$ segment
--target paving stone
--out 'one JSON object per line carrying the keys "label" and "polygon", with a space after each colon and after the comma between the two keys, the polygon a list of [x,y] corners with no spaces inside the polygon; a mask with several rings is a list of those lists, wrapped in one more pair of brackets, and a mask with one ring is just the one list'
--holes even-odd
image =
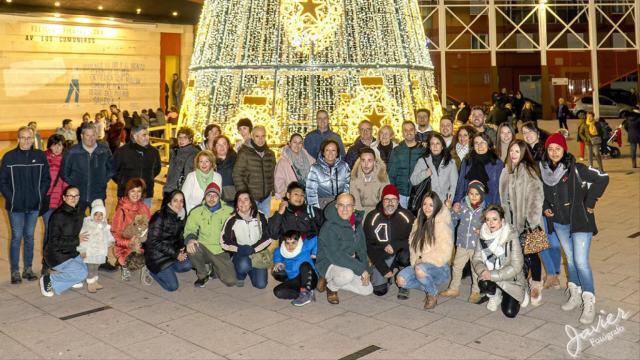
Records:
{"label": "paving stone", "polygon": [[525,315],[518,314],[516,318],[508,318],[499,310],[487,315],[475,321],[474,323],[480,325],[490,328],[504,331],[508,333],[522,336],[543,325],[545,321],[529,317]]}
{"label": "paving stone", "polygon": [[617,339],[614,341],[608,341],[592,346],[585,351],[587,354],[594,355],[604,358],[619,359],[636,359],[640,358],[640,344]]}
{"label": "paving stone", "polygon": [[[48,315],[40,315],[40,316],[28,318],[10,325],[2,328],[2,332],[11,337],[19,341],[22,345],[32,346],[40,341],[49,334],[56,334],[61,332],[73,330],[71,326],[67,324],[63,321],[55,317]],[[42,329],[48,329],[44,333]]]}
{"label": "paving stone", "polygon": [[242,328],[252,331],[262,328],[284,321],[287,317],[279,313],[254,306],[235,312],[226,314],[219,317],[219,319]]}
{"label": "paving stone", "polygon": [[313,324],[308,323],[301,320],[291,318],[260,329],[256,331],[257,334],[282,343],[285,345],[295,344],[311,338],[321,337],[328,332],[328,330]]}
{"label": "paving stone", "polygon": [[417,330],[417,331],[430,336],[436,336],[459,344],[464,345],[492,331],[492,329],[479,325],[458,320],[452,318],[446,317],[433,322]]}
{"label": "paving stone", "polygon": [[[42,306],[41,309],[52,315],[56,317],[62,317],[77,314],[82,312],[91,310],[103,307],[104,303],[99,302],[83,296],[72,298],[67,301],[53,303]],[[61,297],[65,297],[64,293]]]}
{"label": "paving stone", "polygon": [[40,358],[38,355],[32,352],[26,347],[16,341],[10,337],[4,334],[0,333],[0,359],[33,359]]}
{"label": "paving stone", "polygon": [[6,304],[0,307],[0,328],[3,328],[14,322],[18,321],[22,321],[26,319],[36,317],[41,315],[44,313],[42,311],[34,307],[19,300],[9,300]]}
{"label": "paving stone", "polygon": [[541,350],[546,344],[542,342],[525,337],[518,336],[496,330],[495,330],[468,344],[468,346],[498,355],[510,358],[526,358]]}
{"label": "paving stone", "polygon": [[[346,312],[342,307],[329,304],[323,299],[322,301],[319,297],[317,302],[301,307],[296,307],[292,306],[277,311],[280,313],[310,323],[316,324],[328,319],[338,316]],[[319,294],[323,297],[324,297],[324,294]]]}
{"label": "paving stone", "polygon": [[272,340],[267,340],[267,341],[257,344],[232,354],[227,355],[227,358],[232,359],[298,359],[302,358],[301,353],[291,347]]}
{"label": "paving stone", "polygon": [[486,304],[471,304],[467,302],[456,299],[452,299],[443,304],[439,304],[431,311],[453,318],[463,321],[474,321],[488,314],[490,311],[486,309]]}
{"label": "paving stone", "polygon": [[129,314],[151,324],[157,324],[180,318],[195,312],[195,311],[181,304],[174,303],[174,302],[165,301],[160,303],[132,310]]}
{"label": "paving stone", "polygon": [[[195,358],[222,359],[222,357],[204,349],[199,346],[170,334],[165,334],[160,336],[149,339],[139,342],[134,346],[125,347],[125,351],[132,356],[138,359],[176,359]],[[197,355],[196,358],[192,356]]]}
{"label": "paving stone", "polygon": [[109,305],[115,309],[125,312],[144,307],[160,303],[164,301],[164,299],[149,293],[132,289],[132,290],[123,294],[115,296],[111,296],[111,294],[107,294],[108,297],[105,297],[101,299],[105,304]]}
{"label": "paving stone", "polygon": [[253,305],[245,301],[238,300],[225,295],[221,295],[212,299],[191,304],[187,306],[196,311],[215,317],[220,317],[226,314],[243,310],[252,307]]}
{"label": "paving stone", "polygon": [[223,356],[237,352],[248,347],[267,340],[263,337],[255,334],[239,327],[224,322],[202,314],[195,313],[182,318],[159,324],[158,327],[167,331],[174,335],[189,341]]}
{"label": "paving stone", "polygon": [[324,336],[308,340],[291,346],[298,350],[301,358],[310,359],[338,359],[370,346],[371,344],[364,340],[351,338],[337,333],[338,332],[329,332]]}
{"label": "paving stone", "polygon": [[[576,357],[571,356],[567,351],[565,347],[562,347],[554,345],[549,345],[544,348],[527,359],[575,359]],[[600,357],[583,352],[578,354],[577,358],[584,359],[601,359]]]}
{"label": "paving stone", "polygon": [[388,324],[370,317],[363,316],[359,314],[347,312],[338,316],[319,323],[318,326],[322,327],[331,331],[337,333],[353,338],[359,338],[368,333],[370,333],[377,329],[388,326]]}
{"label": "paving stone", "polygon": [[368,334],[362,336],[360,339],[387,350],[409,353],[427,344],[436,339],[434,336],[427,335],[400,327],[392,325],[389,325]]}
{"label": "paving stone", "polygon": [[556,323],[548,322],[529,333],[526,337],[540,341],[548,344],[552,344],[558,347],[562,348],[566,348],[567,344],[570,339],[565,329],[565,325],[558,324]]}
{"label": "paving stone", "polygon": [[348,311],[358,313],[362,315],[376,317],[375,315],[400,305],[399,304],[386,300],[396,296],[395,295],[389,293],[383,297],[379,297],[374,295],[353,297],[346,299],[341,299],[339,306]]}
{"label": "paving stone", "polygon": [[421,309],[417,309],[410,307],[401,305],[383,312],[376,315],[375,318],[395,325],[413,330],[415,330],[426,325],[444,317],[444,315]]}
{"label": "paving stone", "polygon": [[435,359],[491,359],[500,358],[490,353],[459,344],[454,343],[444,339],[437,339],[424,346],[408,354],[411,358],[418,359],[428,359],[426,358]]}
{"label": "paving stone", "polygon": [[527,313],[527,316],[530,317],[539,319],[564,325],[567,324],[571,325],[575,327],[579,326],[579,318],[581,314],[581,309],[576,309],[572,311],[563,311],[560,306],[556,304],[547,303],[541,305]]}

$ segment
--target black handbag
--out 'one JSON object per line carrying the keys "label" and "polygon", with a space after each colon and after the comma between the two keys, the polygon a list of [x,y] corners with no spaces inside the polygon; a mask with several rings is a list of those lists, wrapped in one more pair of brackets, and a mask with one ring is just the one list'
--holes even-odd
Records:
{"label": "black handbag", "polygon": [[[430,176],[417,185],[411,187],[408,203],[408,208],[415,216],[420,209],[422,205],[422,201],[424,196],[427,192],[431,191],[431,178]],[[422,158],[426,165],[427,164],[426,159]]]}
{"label": "black handbag", "polygon": [[[50,208],[50,202],[51,198],[50,195],[46,195],[41,199],[39,211],[39,216],[43,216]],[[55,188],[59,180],[60,176],[59,172],[55,180],[51,189]]]}

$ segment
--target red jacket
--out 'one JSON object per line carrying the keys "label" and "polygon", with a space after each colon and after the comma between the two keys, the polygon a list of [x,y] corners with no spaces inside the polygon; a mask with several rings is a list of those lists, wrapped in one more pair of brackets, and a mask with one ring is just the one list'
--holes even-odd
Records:
{"label": "red jacket", "polygon": [[50,196],[50,208],[54,209],[59,207],[62,202],[62,195],[64,190],[68,185],[61,177],[55,182],[59,174],[64,153],[60,155],[55,155],[50,149],[45,152],[49,165],[49,169],[51,178],[51,182],[48,190],[46,195]]}
{"label": "red jacket", "polygon": [[151,215],[148,207],[144,203],[142,199],[135,203],[131,202],[126,196],[119,199],[112,221],[111,232],[115,239],[115,245],[114,249],[116,257],[121,265],[125,265],[125,260],[131,251],[129,244],[130,239],[122,237],[122,233],[126,226],[132,223],[137,215],[141,214],[146,216],[148,220]]}

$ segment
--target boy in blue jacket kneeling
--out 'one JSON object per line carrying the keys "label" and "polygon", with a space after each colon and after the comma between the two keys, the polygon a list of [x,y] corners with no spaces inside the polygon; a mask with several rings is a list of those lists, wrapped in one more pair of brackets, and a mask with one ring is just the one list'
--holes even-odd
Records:
{"label": "boy in blue jacket kneeling", "polygon": [[274,263],[273,276],[276,280],[283,282],[274,288],[274,294],[277,298],[284,299],[293,299],[292,304],[296,306],[303,306],[315,299],[314,290],[318,281],[317,271],[314,264],[314,260],[317,252],[317,237],[303,240],[300,233],[296,231],[288,231],[282,236],[280,247],[275,250],[273,258]]}

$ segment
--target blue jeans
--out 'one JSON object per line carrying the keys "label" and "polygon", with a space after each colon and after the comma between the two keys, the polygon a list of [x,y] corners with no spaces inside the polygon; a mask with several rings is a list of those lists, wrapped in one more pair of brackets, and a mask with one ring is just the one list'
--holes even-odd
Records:
{"label": "blue jeans", "polygon": [[558,275],[561,271],[561,253],[560,242],[557,235],[555,231],[549,235],[548,230],[548,222],[549,220],[545,217],[543,217],[543,226],[545,233],[547,233],[549,243],[551,247],[539,253],[545,268],[547,275]]}
{"label": "blue jeans", "polygon": [[582,232],[570,233],[570,225],[565,225],[554,223],[555,230],[566,256],[568,272],[568,280],[578,286],[581,286],[583,291],[590,292],[595,294],[594,289],[592,270],[589,261],[589,251],[593,233],[587,232]]}
{"label": "blue jeans", "polygon": [[271,207],[271,200],[272,198],[273,197],[269,196],[262,200],[257,200],[257,206],[258,210],[264,214],[267,219],[270,217]]}
{"label": "blue jeans", "polygon": [[182,273],[190,271],[192,269],[192,265],[189,259],[182,261],[176,261],[170,266],[164,269],[157,273],[149,272],[153,279],[164,289],[170,292],[176,291],[179,287],[179,283],[177,278],[176,273]]}
{"label": "blue jeans", "polygon": [[87,267],[80,255],[73,258],[69,259],[53,268],[56,272],[52,273],[50,277],[54,293],[59,295],[74,285],[80,283],[86,279],[88,274]]}
{"label": "blue jeans", "polygon": [[23,267],[25,270],[32,267],[34,240],[34,232],[38,217],[38,211],[32,211],[28,212],[8,212],[11,229],[10,263],[11,272],[19,271],[19,260],[21,243],[24,238],[24,244]]}
{"label": "blue jeans", "polygon": [[407,209],[408,206],[409,196],[400,195],[399,199],[399,203],[402,208]]}
{"label": "blue jeans", "polygon": [[260,269],[252,267],[251,259],[247,256],[242,256],[234,253],[232,260],[236,272],[236,276],[238,280],[244,280],[248,274],[249,275],[252,285],[256,288],[262,289],[266,287],[268,279],[268,274],[267,269]]}
{"label": "blue jeans", "polygon": [[409,266],[400,271],[397,276],[402,277],[405,281],[404,288],[415,289],[420,289],[430,295],[437,295],[439,286],[443,284],[448,284],[450,277],[449,263],[439,267],[429,263],[420,263],[415,266],[418,267],[427,275],[422,278],[417,277],[414,266]]}
{"label": "blue jeans", "polygon": [[79,99],[79,91],[80,93],[79,84],[79,80],[77,79],[72,79],[70,82],[67,97],[66,95],[65,103],[69,103],[71,98],[71,96],[75,94],[75,103],[78,103]]}

